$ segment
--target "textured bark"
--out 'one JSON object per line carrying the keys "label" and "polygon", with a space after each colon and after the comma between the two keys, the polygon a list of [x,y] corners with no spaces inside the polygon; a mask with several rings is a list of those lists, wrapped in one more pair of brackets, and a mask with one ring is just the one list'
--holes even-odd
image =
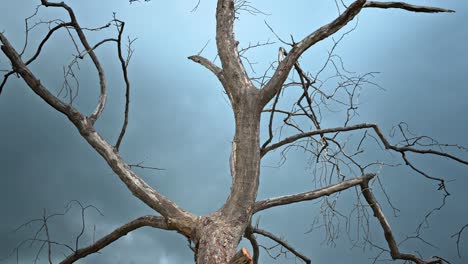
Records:
{"label": "textured bark", "polygon": [[234,139],[232,144],[231,163],[232,184],[231,193],[225,205],[222,210],[222,213],[232,218],[247,220],[244,215],[252,212],[258,188],[258,184],[260,168],[260,115],[261,109],[258,103],[258,93],[255,89],[250,89],[242,101],[234,105],[235,122],[236,126]]}
{"label": "textured bark", "polygon": [[197,234],[195,239],[197,246],[197,264],[227,264],[235,254],[239,243],[251,219],[258,189],[260,168],[260,120],[262,107],[260,103],[259,91],[252,84],[246,73],[239,56],[237,48],[238,43],[234,37],[234,21],[235,17],[234,0],[219,0],[217,7],[216,15],[217,25],[217,45],[222,67],[222,71],[211,63],[199,57],[189,57],[194,61],[201,64],[217,75],[230,99],[235,117],[235,133],[233,141],[230,164],[231,168],[232,184],[230,194],[222,208],[211,216],[203,217],[197,229]]}
{"label": "textured bark", "polygon": [[197,263],[202,264],[207,264],[228,263],[237,250],[237,247],[249,223],[253,213],[254,205],[258,189],[260,166],[260,140],[259,136],[260,114],[260,110],[258,102],[258,93],[252,89],[245,89],[248,93],[243,101],[233,106],[236,122],[236,130],[233,142],[231,158],[231,170],[233,182],[230,195],[221,210],[211,216],[204,217],[197,229]]}
{"label": "textured bark", "polygon": [[206,217],[201,221],[201,224],[197,230],[200,232],[197,244],[197,255],[196,259],[197,263],[201,263],[206,264],[210,263],[237,264],[254,264],[253,259],[245,248],[236,253],[237,247],[241,239],[237,237],[237,233],[245,231],[240,229],[239,226],[236,222],[228,222],[220,215],[216,216]]}
{"label": "textured bark", "polygon": [[236,223],[230,222],[223,216],[218,213],[212,216],[203,217],[201,222],[197,229],[197,240],[196,244],[197,254],[196,260],[198,264],[206,264],[211,263],[215,264],[220,263],[228,263],[232,257],[236,252],[237,246],[240,240],[235,234],[241,231],[236,227]]}

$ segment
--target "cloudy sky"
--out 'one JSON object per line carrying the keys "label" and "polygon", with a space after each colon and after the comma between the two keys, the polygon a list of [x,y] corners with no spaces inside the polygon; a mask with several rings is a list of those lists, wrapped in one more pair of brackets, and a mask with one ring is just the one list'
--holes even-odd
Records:
{"label": "cloudy sky", "polygon": [[[129,5],[127,0],[111,1],[69,1],[83,27],[94,27],[106,24],[115,12],[118,18],[127,22],[125,34],[135,39],[135,51],[130,68],[132,96],[129,128],[121,149],[122,154],[129,163],[160,167],[165,171],[138,170],[142,177],[155,188],[185,208],[197,214],[207,214],[219,208],[227,197],[230,181],[228,162],[233,131],[233,114],[220,85],[211,73],[186,58],[199,52],[208,43],[202,54],[211,59],[216,58],[215,41],[215,0],[202,0],[197,12],[191,12],[197,1],[155,1]],[[397,10],[365,10],[360,14],[357,28],[343,40],[337,51],[351,70],[358,72],[380,72],[373,81],[385,89],[364,89],[361,96],[360,116],[355,121],[378,122],[386,132],[401,121],[407,122],[413,131],[436,138],[441,142],[468,145],[466,134],[468,127],[468,51],[468,2],[452,0],[439,1],[413,0],[413,4],[429,4],[457,10],[455,14],[415,14]],[[20,242],[33,236],[39,226],[33,223],[14,232],[19,225],[42,216],[45,209],[48,214],[63,212],[69,201],[74,200],[99,208],[103,215],[93,210],[87,210],[85,236],[80,241],[82,246],[99,237],[134,218],[154,213],[131,194],[69,122],[37,97],[20,79],[11,78],[0,97],[0,210],[0,259],[6,257],[3,263],[16,263],[16,255],[8,257]],[[280,44],[264,22],[268,22],[278,35],[286,39],[292,35],[298,40],[337,15],[334,0],[315,1],[298,0],[294,1],[251,1],[254,6],[266,14],[254,16],[242,12],[235,27],[241,48],[260,41],[272,40],[278,43],[248,54],[259,73],[274,61]],[[403,244],[402,251],[418,252],[427,257],[440,255],[455,263],[467,263],[468,257],[468,230],[460,242],[462,258],[457,257],[456,239],[449,237],[468,221],[467,167],[442,159],[412,156],[417,165],[432,174],[450,180],[448,187],[451,194],[443,211],[434,213],[421,235],[435,247],[416,240]],[[309,232],[320,211],[320,203],[308,202],[260,213],[259,226],[284,238],[317,263],[370,263],[380,250],[354,247],[342,225],[341,236],[332,244],[327,243],[323,228]],[[398,242],[410,236],[428,211],[439,205],[441,198],[436,185],[404,167],[383,169],[380,178],[399,213],[394,217],[388,203],[383,203]],[[193,263],[193,256],[184,238],[174,233],[144,228],[129,235],[80,263]],[[309,190],[314,188],[308,157],[299,151],[292,152],[283,166],[278,169],[279,153],[269,156],[263,161],[259,199]],[[109,103],[96,128],[112,143],[117,139],[122,120],[124,88],[114,45],[105,45],[97,53],[107,71],[109,84]],[[53,93],[58,93],[63,81],[63,66],[72,60],[73,46],[64,30],[54,37],[32,69]],[[24,42],[24,18],[32,14],[39,1],[3,1],[0,11],[0,29],[19,51]],[[81,228],[80,210],[75,205],[65,217],[55,217],[50,224],[52,239],[72,245]],[[74,104],[86,113],[90,112],[97,99],[97,78],[88,61],[81,62],[79,95]],[[312,71],[321,63],[333,42],[325,41],[308,52],[300,63]],[[63,11],[41,8],[35,22],[65,17]],[[33,261],[38,248],[27,244],[19,250],[20,263]],[[347,191],[338,205],[347,215],[352,211],[354,191]],[[30,56],[44,32],[44,27],[31,32],[26,58]],[[377,245],[385,245],[382,232],[371,218],[372,239]],[[296,263],[291,255],[274,261],[262,250],[260,263]],[[115,33],[114,28],[103,32],[90,32],[89,39],[94,43]],[[54,256],[58,261],[67,251],[56,247]],[[0,67],[5,70],[9,65],[4,56],[0,56]],[[260,240],[266,247],[273,245],[270,241]],[[376,195],[385,201],[382,191]],[[466,152],[456,152],[467,159]],[[43,254],[39,261],[46,262]],[[395,157],[393,163],[401,162]]]}

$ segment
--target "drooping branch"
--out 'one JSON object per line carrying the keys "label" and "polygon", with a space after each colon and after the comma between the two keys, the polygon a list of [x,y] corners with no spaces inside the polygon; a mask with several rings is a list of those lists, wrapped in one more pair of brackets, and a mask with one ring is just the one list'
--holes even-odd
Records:
{"label": "drooping branch", "polygon": [[[122,50],[122,35],[124,30],[125,24],[123,21],[118,20],[114,18],[118,32],[117,46],[118,50],[118,57],[120,62],[125,84],[125,100],[124,121],[118,139],[116,143],[115,148],[118,150],[125,134],[128,124],[129,115],[130,95],[130,84],[127,67],[129,57],[126,61],[123,57]],[[128,48],[131,52],[131,46],[130,48],[131,43],[130,42]],[[129,53],[128,56],[132,56]]]}
{"label": "drooping branch", "polygon": [[256,233],[271,239],[279,244],[283,247],[290,251],[293,254],[304,261],[306,264],[310,264],[311,260],[307,257],[296,250],[288,243],[282,239],[271,233],[267,231],[257,228],[253,228],[253,233]]}
{"label": "drooping branch", "polygon": [[245,231],[244,237],[247,238],[250,242],[252,246],[253,252],[253,262],[254,264],[258,264],[259,257],[260,253],[259,249],[259,245],[255,236],[253,233],[253,228],[252,226],[248,226]]}
{"label": "drooping branch", "polygon": [[18,54],[4,35],[0,32],[1,49],[9,59],[13,66],[13,70],[20,75],[31,89],[53,108],[67,116],[70,121],[76,126],[82,136],[106,161],[112,169],[126,185],[133,195],[137,197],[166,218],[171,227],[175,228],[180,232],[188,236],[192,233],[193,225],[195,220],[194,216],[180,208],[173,202],[155,190],[145,182],[135,173],[131,169],[120,156],[118,152],[95,130],[90,119],[85,116],[72,106],[64,103],[46,89],[39,80],[24,63]]}
{"label": "drooping branch", "polygon": [[455,11],[453,10],[441,8],[426,6],[422,6],[409,4],[404,2],[387,2],[371,1],[367,1],[364,6],[364,8],[380,8],[387,9],[392,8],[401,9],[414,12],[431,13],[438,13],[442,12],[449,13],[454,13]]}
{"label": "drooping branch", "polygon": [[347,189],[351,187],[356,186],[375,177],[375,174],[368,174],[355,178],[343,181],[339,183],[322,188],[315,190],[307,192],[291,195],[272,198],[261,201],[255,203],[254,208],[254,212],[256,212],[267,209],[273,207],[285,205],[300,202],[313,200],[321,197],[330,195]]}
{"label": "drooping branch", "polygon": [[262,153],[263,151],[268,145],[272,141],[273,137],[273,124],[274,116],[277,104],[279,100],[281,93],[282,90],[280,89],[276,95],[273,103],[269,120],[268,130],[269,136],[267,140],[262,144],[260,152]]}
{"label": "drooping branch", "polygon": [[89,117],[90,124],[94,124],[99,117],[103,111],[105,106],[107,96],[106,79],[104,70],[100,62],[89,43],[82,29],[77,20],[73,10],[70,6],[63,2],[58,3],[52,2],[45,0],[41,0],[42,5],[46,7],[57,7],[62,8],[66,10],[70,18],[71,25],[77,34],[79,39],[85,50],[89,52],[89,55],[98,73],[99,79],[100,89],[100,93],[98,102],[96,107],[93,113]]}
{"label": "drooping branch", "polygon": [[384,235],[390,250],[390,255],[394,260],[398,259],[402,260],[411,261],[417,264],[442,264],[442,260],[439,258],[425,261],[413,254],[408,254],[400,252],[389,223],[384,214],[378,202],[373,194],[371,189],[369,186],[369,181],[364,181],[360,183],[362,193],[369,206],[372,208],[373,214],[378,220],[384,232]]}
{"label": "drooping branch", "polygon": [[64,264],[68,264],[73,263],[91,254],[96,253],[100,250],[106,247],[110,244],[116,241],[122,237],[127,235],[128,233],[145,226],[168,230],[172,229],[167,225],[166,221],[163,217],[153,216],[144,216],[136,219],[116,229],[107,235],[97,241],[91,245],[77,250],[73,253],[68,256],[62,261],[59,263]]}

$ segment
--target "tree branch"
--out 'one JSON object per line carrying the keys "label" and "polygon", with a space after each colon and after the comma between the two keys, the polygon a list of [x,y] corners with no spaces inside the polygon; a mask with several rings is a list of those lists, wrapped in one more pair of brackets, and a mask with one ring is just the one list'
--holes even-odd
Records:
{"label": "tree branch", "polygon": [[[122,51],[122,35],[124,30],[125,24],[123,21],[117,20],[114,17],[118,33],[117,45],[118,51],[118,57],[121,64],[121,67],[125,83],[125,100],[124,121],[118,139],[115,146],[116,150],[119,150],[122,141],[126,131],[128,124],[129,115],[130,95],[130,82],[128,76],[127,63],[128,59],[127,57],[127,61],[123,58]],[[131,50],[130,43],[128,49]],[[130,56],[130,54],[127,55]]]}
{"label": "tree branch", "polygon": [[[41,52],[43,47],[53,34],[55,32],[64,27],[70,26],[73,25],[69,22],[67,23],[63,22],[50,29],[46,35],[40,43],[34,55],[24,64],[28,65],[32,62],[39,56]],[[0,85],[0,95],[9,77],[13,74],[14,74],[14,71],[10,71],[4,75],[4,79]]]}
{"label": "tree branch", "polygon": [[279,244],[304,261],[305,263],[310,264],[311,262],[311,260],[309,258],[297,251],[290,245],[287,242],[271,233],[267,231],[261,229],[255,228],[253,228],[253,233],[256,233],[262,235],[271,239]]}
{"label": "tree branch", "polygon": [[226,85],[223,86],[230,98],[234,102],[240,100],[240,94],[245,93],[245,89],[250,91],[255,89],[252,84],[241,61],[238,49],[238,42],[234,36],[235,5],[234,0],[217,0],[216,19],[216,40],[219,57],[221,61],[224,75],[227,80]]}
{"label": "tree branch", "polygon": [[254,211],[255,213],[269,208],[279,206],[300,202],[313,200],[321,197],[330,195],[340,191],[342,191],[354,186],[358,185],[365,181],[368,181],[374,177],[375,177],[375,174],[365,174],[363,176],[343,181],[342,182],[312,191],[296,194],[267,199],[262,201],[256,202],[254,206]]}
{"label": "tree branch", "polygon": [[74,107],[67,105],[57,98],[47,90],[33,74],[26,65],[21,59],[19,55],[16,51],[11,45],[6,37],[0,32],[0,40],[2,44],[1,49],[11,62],[13,67],[13,71],[21,75],[27,84],[32,88],[34,87],[33,91],[37,94],[43,99],[51,106],[58,111],[66,115],[67,116],[71,116],[75,113],[80,114]]}
{"label": "tree branch", "polygon": [[258,264],[259,256],[259,245],[254,234],[253,233],[253,228],[252,226],[248,226],[245,231],[244,237],[247,238],[250,242],[252,246],[253,252],[253,264]]}
{"label": "tree branch", "polygon": [[209,70],[214,74],[216,75],[216,76],[220,81],[223,85],[226,84],[225,79],[223,74],[223,70],[215,64],[209,60],[199,55],[194,55],[187,58],[203,66]]}
{"label": "tree branch", "polygon": [[300,139],[317,135],[340,132],[358,130],[360,129],[371,128],[373,124],[372,124],[362,123],[364,124],[360,124],[351,126],[332,128],[323,129],[297,134],[286,138],[278,142],[264,148],[263,148],[261,153],[262,157],[268,152],[283,146],[287,144],[292,143]]}
{"label": "tree branch", "polygon": [[196,217],[180,208],[173,202],[155,190],[145,182],[136,174],[135,174],[120,156],[118,152],[95,130],[90,119],[86,117],[71,105],[65,104],[47,90],[24,63],[4,35],[0,32],[0,40],[3,44],[1,49],[11,62],[13,66],[13,70],[19,74],[25,81],[29,87],[47,103],[55,109],[67,116],[79,131],[82,136],[106,161],[112,169],[126,185],[133,195],[137,197],[166,218],[169,224],[185,235],[190,236]]}
{"label": "tree branch", "polygon": [[425,6],[418,6],[409,4],[402,2],[380,2],[374,1],[356,0],[338,17],[335,20],[328,24],[323,26],[306,37],[298,43],[293,45],[293,47],[286,58],[279,64],[273,76],[261,91],[261,101],[262,105],[266,105],[274,96],[284,83],[292,68],[305,51],[318,42],[330,36],[342,28],[358,14],[359,14],[362,8],[397,8],[409,11],[418,12],[430,13],[447,12],[451,13],[456,11],[441,8]]}
{"label": "tree branch", "polygon": [[148,226],[161,229],[170,230],[172,229],[166,224],[166,220],[162,217],[154,216],[143,216],[132,221],[116,229],[109,234],[100,239],[91,245],[77,250],[72,254],[68,256],[62,261],[59,263],[64,264],[70,264],[91,254],[96,253],[100,250],[106,247],[117,240],[126,235],[130,232],[142,227]]}
{"label": "tree branch", "polygon": [[431,154],[446,157],[455,161],[463,164],[468,165],[468,161],[447,153],[431,149],[418,149],[408,146],[404,146],[400,147],[395,145],[391,145],[382,132],[376,124],[362,123],[356,125],[324,129],[307,132],[294,135],[286,138],[261,150],[261,155],[264,156],[268,152],[290,143],[294,142],[300,139],[317,135],[333,133],[351,131],[370,128],[374,130],[381,141],[384,145],[386,149],[390,149],[401,153],[408,152],[423,154]]}
{"label": "tree branch", "polygon": [[462,227],[461,227],[459,231],[451,236],[453,239],[453,237],[457,237],[456,243],[457,247],[457,253],[460,258],[461,258],[460,247],[461,237],[464,230],[467,229],[468,231],[468,224],[466,224]]}
{"label": "tree branch", "polygon": [[390,250],[390,254],[393,260],[399,259],[402,260],[411,261],[418,264],[442,264],[441,259],[438,259],[425,261],[421,259],[415,255],[411,254],[401,253],[398,248],[398,245],[395,240],[390,226],[380,206],[372,192],[369,186],[369,181],[367,180],[361,182],[360,186],[361,186],[362,193],[365,199],[371,208],[375,217],[377,218],[384,232],[384,235]]}
{"label": "tree branch", "polygon": [[283,85],[287,78],[291,70],[298,60],[299,58],[305,51],[318,42],[332,35],[342,28],[360,12],[366,2],[365,0],[357,0],[348,7],[341,15],[331,22],[321,27],[306,37],[298,43],[293,45],[293,47],[286,58],[279,64],[273,76],[264,87],[261,91],[260,100],[262,105],[266,105]]}
{"label": "tree branch", "polygon": [[394,8],[401,9],[414,12],[433,13],[439,13],[441,12],[452,13],[456,12],[453,10],[440,8],[427,6],[422,6],[414,5],[403,2],[385,2],[371,1],[367,1],[364,6],[364,8],[381,8],[385,9]]}
{"label": "tree branch", "polygon": [[105,74],[100,62],[89,43],[82,29],[77,20],[72,8],[63,2],[58,3],[50,2],[46,0],[41,0],[42,5],[49,7],[59,7],[65,9],[69,15],[71,25],[75,30],[80,40],[86,51],[89,51],[89,55],[94,64],[99,76],[100,92],[98,103],[93,113],[90,115],[89,120],[91,124],[94,124],[104,110],[105,105],[107,97],[106,84],[106,79]]}

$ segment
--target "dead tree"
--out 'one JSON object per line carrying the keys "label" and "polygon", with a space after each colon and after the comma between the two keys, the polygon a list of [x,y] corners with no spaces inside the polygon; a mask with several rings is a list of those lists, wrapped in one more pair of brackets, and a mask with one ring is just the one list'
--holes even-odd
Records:
{"label": "dead tree", "polygon": [[[298,252],[289,244],[270,232],[258,228],[251,223],[253,215],[269,208],[322,198],[355,187],[363,208],[369,208],[381,227],[388,247],[384,249],[393,259],[410,261],[417,264],[442,263],[443,258],[424,259],[415,254],[401,252],[385,215],[374,194],[370,183],[378,176],[373,163],[362,164],[357,157],[363,142],[370,139],[379,142],[386,151],[398,154],[407,166],[430,180],[438,182],[440,190],[447,192],[444,179],[429,175],[413,164],[406,155],[410,153],[440,156],[468,166],[468,161],[445,151],[446,144],[440,144],[427,137],[410,136],[404,123],[397,126],[405,140],[393,144],[384,134],[377,123],[352,123],[354,91],[360,86],[370,82],[367,75],[349,77],[344,74],[337,75],[341,80],[334,89],[328,89],[319,78],[319,73],[313,75],[303,70],[298,61],[306,51],[319,42],[335,34],[366,9],[399,9],[412,12],[433,13],[454,11],[440,8],[414,5],[402,2],[387,2],[356,0],[346,6],[342,1],[343,10],[334,20],[317,29],[299,41],[284,42],[285,47],[280,49],[277,63],[273,63],[268,72],[258,78],[249,75],[243,63],[243,50],[239,48],[234,32],[237,13],[241,11],[258,12],[247,1],[227,0],[218,0],[216,11],[216,44],[221,66],[197,54],[188,58],[205,67],[217,77],[229,99],[235,118],[235,129],[230,162],[232,181],[231,190],[223,206],[211,214],[199,216],[185,210],[145,182],[119,154],[119,147],[125,134],[128,121],[130,83],[127,74],[128,59],[124,58],[122,44],[122,35],[125,23],[115,18],[105,27],[114,26],[119,30],[117,38],[105,39],[93,45],[89,43],[85,29],[81,27],[73,9],[65,3],[40,0],[43,7],[60,9],[68,15],[68,21],[57,20],[51,23],[50,30],[44,37],[31,59],[22,58],[23,52],[11,45],[6,35],[0,33],[1,50],[11,63],[11,70],[6,73],[0,89],[4,87],[9,78],[16,75],[22,78],[28,87],[54,109],[64,115],[76,128],[89,145],[100,155],[133,195],[155,211],[160,216],[144,216],[125,224],[87,247],[74,249],[61,263],[72,263],[98,251],[130,232],[144,226],[175,231],[188,238],[193,246],[196,262],[200,264],[253,263],[258,261],[259,247],[254,234],[267,237],[281,245],[306,263],[311,263],[308,257]],[[75,59],[90,58],[99,77],[100,95],[94,111],[88,115],[73,106],[73,96],[70,90],[70,102],[64,102],[51,92],[50,88],[27,66],[39,58],[45,44],[58,30],[69,30],[73,34],[76,46],[82,49]],[[291,146],[304,148],[321,164],[328,169],[327,179],[337,176],[335,183],[308,192],[273,198],[261,201],[256,200],[259,184],[261,159],[274,150],[285,149]],[[107,95],[106,75],[95,50],[108,41],[116,44],[127,91],[124,121],[117,143],[110,143],[96,131],[95,126],[105,108]],[[342,90],[348,97],[345,123],[338,127],[324,127],[320,121],[326,117],[321,114],[321,109],[326,108],[328,102],[341,100],[335,95]],[[279,109],[279,102],[283,93],[292,89],[300,91],[298,99],[289,110]],[[275,134],[275,125],[278,115],[284,116],[282,126],[286,131],[295,133],[285,137]],[[261,143],[261,117],[269,119],[268,139]],[[245,236],[253,245],[253,256],[245,249],[238,250],[239,241]],[[362,133],[362,138],[357,142],[344,142],[342,136],[349,133]],[[354,144],[355,153],[347,152],[348,144]],[[306,119],[308,130],[302,127]]]}

